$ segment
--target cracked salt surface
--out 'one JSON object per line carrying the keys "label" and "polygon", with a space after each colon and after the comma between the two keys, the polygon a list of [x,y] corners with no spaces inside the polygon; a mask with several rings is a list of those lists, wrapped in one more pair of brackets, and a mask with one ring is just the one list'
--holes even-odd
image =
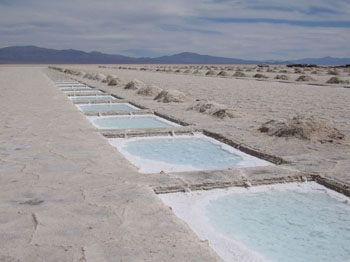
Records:
{"label": "cracked salt surface", "polygon": [[128,139],[114,138],[108,140],[110,144],[117,148],[130,162],[138,168],[140,173],[158,173],[162,171],[167,172],[177,172],[207,170],[217,170],[232,167],[237,168],[274,165],[268,162],[249,155],[216,140],[201,134],[194,135],[168,136],[132,138]]}
{"label": "cracked salt surface", "polygon": [[300,184],[286,184],[252,187],[248,189],[238,188],[223,189],[185,193],[164,194],[159,196],[166,205],[171,206],[175,214],[186,222],[201,239],[208,239],[211,247],[226,261],[284,261],[288,262],[303,261],[350,261],[350,199],[347,197],[326,188],[314,182]]}

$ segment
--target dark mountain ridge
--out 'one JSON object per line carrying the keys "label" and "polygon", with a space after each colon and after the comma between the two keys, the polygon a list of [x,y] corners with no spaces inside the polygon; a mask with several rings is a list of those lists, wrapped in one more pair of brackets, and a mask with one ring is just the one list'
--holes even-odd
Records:
{"label": "dark mountain ridge", "polygon": [[119,55],[106,54],[94,51],[95,52],[87,52],[71,49],[63,50],[59,50],[44,48],[33,46],[16,46],[10,47],[0,48],[0,64],[257,64],[261,63],[270,64],[288,64],[292,63],[297,64],[337,65],[341,65],[350,64],[350,58],[335,58],[331,57],[317,58],[307,58],[298,60],[286,61],[267,61],[247,60],[232,58],[220,57],[205,55],[201,55],[196,53],[186,52],[168,56],[163,56],[155,58],[146,58],[148,57],[136,58],[127,56]]}

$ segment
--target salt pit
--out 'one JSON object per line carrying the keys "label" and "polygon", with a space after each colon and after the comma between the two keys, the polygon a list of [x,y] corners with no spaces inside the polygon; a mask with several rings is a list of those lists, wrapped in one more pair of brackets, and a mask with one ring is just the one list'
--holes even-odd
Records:
{"label": "salt pit", "polygon": [[69,96],[68,98],[73,101],[95,101],[112,100],[117,100],[117,98],[113,96],[109,95],[85,95],[87,96],[84,95],[80,96]]}
{"label": "salt pit", "polygon": [[206,170],[214,170],[225,169],[231,167],[239,168],[240,167],[266,166],[272,164],[268,162],[246,154],[230,146],[202,134],[197,134],[193,135],[169,136],[145,137],[131,138],[127,139],[117,138],[112,138],[108,141],[114,146],[134,165],[138,168],[140,173],[158,173],[162,171],[167,172],[176,172]]}
{"label": "salt pit", "polygon": [[350,199],[345,196],[324,187],[314,182],[300,184],[284,184],[243,188],[218,189],[209,191],[201,191],[186,193],[176,193],[159,195],[163,202],[170,207],[177,216],[186,222],[197,235],[203,240],[208,240],[211,247],[226,261],[283,261],[287,262],[320,261],[350,261]]}
{"label": "salt pit", "polygon": [[129,129],[152,128],[179,127],[179,125],[154,115],[122,115],[120,116],[90,116],[86,117],[94,124],[94,126],[100,129]]}
{"label": "salt pit", "polygon": [[87,112],[97,112],[116,111],[131,111],[140,110],[140,109],[128,103],[102,103],[100,104],[76,104],[76,106],[80,111]]}
{"label": "salt pit", "polygon": [[85,95],[86,93],[87,95],[94,94],[102,94],[103,92],[99,90],[91,89],[93,90],[63,90],[62,92],[68,95],[83,94]]}

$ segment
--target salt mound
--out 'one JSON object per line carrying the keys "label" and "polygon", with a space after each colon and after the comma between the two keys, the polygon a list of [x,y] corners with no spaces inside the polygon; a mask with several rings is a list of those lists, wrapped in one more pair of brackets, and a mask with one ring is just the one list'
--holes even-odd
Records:
{"label": "salt mound", "polygon": [[202,113],[214,116],[221,119],[226,118],[231,118],[240,117],[239,114],[232,109],[228,108],[224,105],[209,101],[205,100],[200,100],[202,101],[198,101],[187,110],[193,110]]}
{"label": "salt mound", "polygon": [[83,71],[81,71],[80,73],[79,71],[79,76],[82,77],[84,77],[87,73]]}
{"label": "salt mound", "polygon": [[315,79],[310,76],[304,75],[301,76],[296,79],[296,81],[309,82],[316,81]]}
{"label": "salt mound", "polygon": [[202,73],[198,70],[196,70],[192,73],[195,74],[199,74]]}
{"label": "salt mound", "polygon": [[236,71],[233,75],[235,77],[246,77],[246,73],[245,75],[244,73],[240,71]]}
{"label": "salt mound", "polygon": [[349,82],[347,81],[342,80],[337,77],[331,77],[326,83],[338,84],[347,83]]}
{"label": "salt mound", "polygon": [[95,75],[93,79],[93,80],[102,81],[106,79],[107,78],[104,74],[98,73],[100,74]]}
{"label": "salt mound", "polygon": [[339,72],[335,69],[333,70],[329,70],[328,73],[330,75],[339,75]]}
{"label": "salt mound", "polygon": [[70,69],[64,69],[63,72],[67,74],[75,75],[79,75],[80,73],[81,72],[76,70]]}
{"label": "salt mound", "polygon": [[115,86],[121,83],[121,81],[118,77],[114,76],[110,76],[112,77],[107,78],[109,77],[105,78],[108,79],[108,86]]}
{"label": "salt mound", "polygon": [[215,71],[211,70],[209,70],[205,75],[209,76],[210,75],[216,75]]}
{"label": "salt mound", "polygon": [[118,77],[114,75],[107,75],[107,77],[101,82],[107,83],[111,81],[113,79],[117,79]]}
{"label": "salt mound", "polygon": [[146,86],[139,89],[137,93],[137,94],[145,96],[156,96],[163,90],[159,87],[154,85],[149,85],[151,86]]}
{"label": "salt mound", "polygon": [[188,99],[185,94],[179,91],[175,90],[164,90],[158,94],[154,99],[155,100],[159,102],[167,103],[171,102],[175,102],[180,103],[184,102]]}
{"label": "salt mound", "polygon": [[95,75],[91,73],[88,73],[83,77],[88,79],[92,79],[96,76]]}
{"label": "salt mound", "polygon": [[224,71],[221,71],[216,75],[221,76],[229,76],[229,74],[228,73]]}
{"label": "salt mound", "polygon": [[142,88],[147,86],[142,82],[136,79],[133,80],[129,82],[125,85],[124,89],[137,90]]}
{"label": "salt mound", "polygon": [[323,143],[326,142],[333,142],[333,140],[343,139],[344,135],[335,128],[329,125],[325,122],[318,119],[312,116],[308,117],[297,116],[291,119],[284,121],[278,121],[272,120],[265,123],[259,128],[259,132],[266,133],[271,136],[284,137],[292,137],[305,140],[318,141]]}
{"label": "salt mound", "polygon": [[285,80],[289,80],[289,77],[285,75],[276,75],[275,79]]}
{"label": "salt mound", "polygon": [[261,79],[266,78],[264,79],[269,78],[265,75],[261,74],[256,74],[252,77],[256,78],[260,78]]}

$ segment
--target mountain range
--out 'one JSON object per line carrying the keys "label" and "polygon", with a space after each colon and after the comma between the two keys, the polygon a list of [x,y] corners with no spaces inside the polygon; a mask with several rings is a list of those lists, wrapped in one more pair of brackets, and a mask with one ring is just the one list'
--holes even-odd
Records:
{"label": "mountain range", "polygon": [[233,58],[219,57],[206,55],[202,55],[195,53],[185,52],[173,55],[154,58],[150,58],[144,57],[138,58],[120,55],[105,54],[98,52],[86,52],[72,49],[64,50],[59,50],[44,48],[33,46],[14,46],[10,47],[0,48],[0,64],[262,64],[306,64],[329,65],[341,65],[350,64],[350,58],[335,58],[331,57],[315,58],[308,58],[296,60],[284,61],[269,61],[247,60]]}

